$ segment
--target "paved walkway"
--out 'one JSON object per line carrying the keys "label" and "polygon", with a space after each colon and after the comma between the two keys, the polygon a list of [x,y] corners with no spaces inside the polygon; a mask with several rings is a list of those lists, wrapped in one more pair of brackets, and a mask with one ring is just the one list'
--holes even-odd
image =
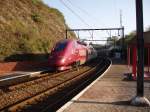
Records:
{"label": "paved walkway", "polygon": [[[139,107],[131,106],[129,101],[136,95],[136,82],[134,81],[125,81],[124,78],[123,73],[129,72],[126,65],[113,64],[105,75],[100,79],[89,89],[79,98],[76,100],[69,101],[73,103],[72,104],[66,108],[63,112],[150,112],[150,107]],[[150,101],[150,81],[146,81],[145,84],[145,95]]]}

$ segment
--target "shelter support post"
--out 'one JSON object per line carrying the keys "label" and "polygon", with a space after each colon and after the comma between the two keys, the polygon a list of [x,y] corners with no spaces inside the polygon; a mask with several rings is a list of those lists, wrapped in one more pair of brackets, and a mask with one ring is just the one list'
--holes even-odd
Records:
{"label": "shelter support post", "polygon": [[130,67],[130,46],[128,49],[128,67]]}
{"label": "shelter support post", "polygon": [[150,48],[148,46],[148,72],[150,72],[149,70],[150,68]]}
{"label": "shelter support post", "polygon": [[133,47],[133,51],[132,64],[133,62],[132,67],[132,73],[134,76],[133,77],[135,81],[136,79],[136,75],[137,69],[136,64],[137,66],[137,50],[135,46]]}

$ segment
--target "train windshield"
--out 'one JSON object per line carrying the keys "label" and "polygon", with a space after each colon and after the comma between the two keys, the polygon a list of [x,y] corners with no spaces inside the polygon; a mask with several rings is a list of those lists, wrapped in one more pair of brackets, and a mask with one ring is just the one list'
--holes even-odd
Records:
{"label": "train windshield", "polygon": [[66,48],[67,44],[67,42],[64,42],[56,44],[55,49],[54,47],[54,51],[58,52],[64,50]]}

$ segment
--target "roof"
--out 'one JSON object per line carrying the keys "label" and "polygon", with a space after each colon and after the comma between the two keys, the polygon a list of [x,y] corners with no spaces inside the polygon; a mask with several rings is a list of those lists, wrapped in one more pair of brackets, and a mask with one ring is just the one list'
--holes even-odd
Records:
{"label": "roof", "polygon": [[[150,44],[150,31],[146,31],[148,32],[144,32],[144,44]],[[137,42],[137,40],[135,39],[137,39],[135,35],[134,38],[133,37],[129,43],[130,44],[136,44]]]}

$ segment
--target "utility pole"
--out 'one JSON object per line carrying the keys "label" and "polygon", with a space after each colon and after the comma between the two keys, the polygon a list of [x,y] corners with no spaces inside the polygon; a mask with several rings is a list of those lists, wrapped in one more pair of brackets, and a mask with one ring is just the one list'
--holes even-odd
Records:
{"label": "utility pole", "polygon": [[69,31],[66,29],[66,39],[68,38],[67,35],[68,36],[67,32]]}
{"label": "utility pole", "polygon": [[122,10],[120,10],[120,27],[122,27]]}
{"label": "utility pole", "polygon": [[121,24],[123,23],[122,20],[122,10],[120,10],[120,25],[121,31],[122,45],[122,59],[125,60],[125,45],[124,32],[124,26]]}
{"label": "utility pole", "polygon": [[136,24],[137,40],[137,45],[138,53],[137,60],[138,58],[137,62],[138,60],[137,65],[137,93],[135,97],[131,100],[131,104],[137,106],[150,106],[150,102],[144,97],[144,45],[143,30],[143,1],[141,0],[136,0]]}

